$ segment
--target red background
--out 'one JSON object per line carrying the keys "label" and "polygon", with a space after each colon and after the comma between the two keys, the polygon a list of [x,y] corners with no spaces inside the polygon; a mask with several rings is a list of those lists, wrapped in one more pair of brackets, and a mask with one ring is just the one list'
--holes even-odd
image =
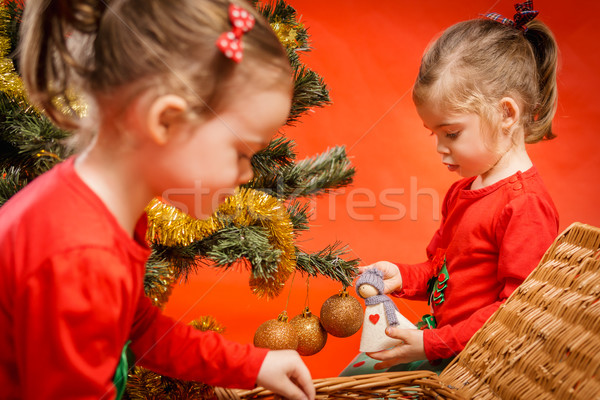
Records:
{"label": "red background", "polygon": [[[466,2],[435,0],[426,1],[388,0],[373,2],[349,0],[287,0],[296,8],[311,36],[313,51],[303,56],[303,62],[323,76],[330,89],[333,104],[304,117],[298,126],[285,129],[286,135],[296,140],[300,158],[313,155],[335,145],[345,145],[357,171],[354,184],[334,196],[324,197],[316,201],[311,230],[300,238],[303,249],[313,252],[337,240],[350,244],[351,256],[361,258],[365,264],[381,260],[416,262],[424,260],[424,249],[439,223],[439,207],[445,191],[459,176],[446,170],[434,149],[434,140],[422,126],[411,102],[410,90],[418,69],[421,56],[430,40],[451,24],[492,11],[513,16],[513,1],[478,0]],[[560,213],[562,230],[576,220],[600,227],[600,157],[597,147],[599,131],[600,51],[597,16],[600,12],[600,2],[537,1],[534,7],[540,11],[540,17],[554,32],[561,51],[558,82],[559,100],[555,124],[556,140],[529,146],[530,155],[544,179]],[[225,274],[206,268],[176,289],[164,312],[186,322],[203,315],[212,315],[226,327],[225,336],[239,342],[251,342],[257,327],[283,310],[291,292],[287,310],[291,317],[302,312],[306,297],[306,282],[298,274],[290,292],[290,281],[280,297],[271,301],[257,299],[249,292],[247,271],[234,269]],[[314,378],[334,376],[357,354],[360,334],[344,339],[329,336],[327,344],[319,354],[304,358]],[[310,280],[309,298],[311,311],[318,314],[325,299],[338,292],[341,286],[325,278]],[[410,319],[415,321],[428,309],[425,304],[398,300],[399,309]]]}

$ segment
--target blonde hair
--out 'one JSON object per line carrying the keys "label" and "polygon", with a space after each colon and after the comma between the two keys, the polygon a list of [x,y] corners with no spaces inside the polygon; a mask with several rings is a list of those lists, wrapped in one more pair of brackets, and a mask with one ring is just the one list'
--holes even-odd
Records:
{"label": "blonde hair", "polygon": [[69,103],[68,89],[78,89],[95,96],[110,94],[117,88],[134,85],[139,90],[153,86],[178,93],[196,104],[200,114],[218,109],[235,81],[256,82],[254,72],[266,66],[275,67],[270,78],[291,86],[291,71],[286,53],[267,21],[257,13],[253,6],[241,0],[235,0],[256,18],[256,25],[242,39],[244,48],[243,59],[239,64],[225,57],[216,46],[218,36],[232,29],[228,15],[229,0],[27,0],[21,34],[21,62],[23,79],[31,100],[41,106],[55,123],[64,128],[72,129],[78,126],[77,118],[71,113],[65,113],[65,103]]}
{"label": "blonde hair", "polygon": [[544,139],[551,139],[555,137],[551,127],[556,108],[557,93],[556,78],[558,51],[556,42],[549,28],[541,22],[535,20],[528,23],[526,32],[489,19],[477,19],[459,23],[449,28],[431,45],[423,56],[418,76],[413,88],[413,99],[416,105],[432,101],[437,102],[455,112],[469,112],[478,114],[488,127],[494,125],[500,101],[505,96],[513,97],[522,109],[519,123],[524,129],[526,143],[534,143]]}

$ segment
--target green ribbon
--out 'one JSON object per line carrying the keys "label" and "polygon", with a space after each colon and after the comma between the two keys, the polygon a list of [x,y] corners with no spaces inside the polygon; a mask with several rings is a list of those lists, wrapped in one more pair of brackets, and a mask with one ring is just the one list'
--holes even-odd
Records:
{"label": "green ribbon", "polygon": [[129,349],[129,345],[131,342],[130,340],[125,343],[122,351],[119,362],[116,368],[115,374],[113,380],[113,382],[116,388],[117,392],[116,400],[120,400],[123,396],[125,392],[129,370],[129,366],[134,364],[134,359],[132,351]]}
{"label": "green ribbon", "polygon": [[428,291],[430,295],[428,299],[428,306],[432,303],[437,306],[441,305],[445,301],[444,292],[447,287],[447,283],[449,279],[449,276],[446,263],[446,259],[444,256],[444,260],[439,272],[438,275],[431,278],[428,283]]}
{"label": "green ribbon", "polygon": [[429,314],[427,314],[422,317],[422,320],[417,323],[417,328],[421,330],[429,329],[433,329],[437,327],[437,322],[434,316]]}

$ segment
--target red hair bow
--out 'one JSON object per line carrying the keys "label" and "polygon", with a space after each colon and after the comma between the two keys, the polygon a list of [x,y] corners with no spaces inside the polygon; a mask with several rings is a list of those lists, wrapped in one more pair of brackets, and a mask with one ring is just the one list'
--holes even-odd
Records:
{"label": "red hair bow", "polygon": [[242,35],[250,30],[255,25],[255,18],[246,10],[234,4],[230,4],[229,9],[229,19],[232,26],[232,30],[221,34],[217,40],[217,46],[226,57],[231,59],[236,62],[240,62],[243,56],[243,46],[241,41]]}
{"label": "red hair bow", "polygon": [[533,0],[529,0],[522,3],[518,3],[514,5],[517,12],[513,17],[514,21],[501,15],[497,13],[489,13],[484,16],[487,18],[496,21],[508,26],[514,27],[525,32],[528,30],[526,24],[535,18],[539,13],[539,11],[533,9]]}

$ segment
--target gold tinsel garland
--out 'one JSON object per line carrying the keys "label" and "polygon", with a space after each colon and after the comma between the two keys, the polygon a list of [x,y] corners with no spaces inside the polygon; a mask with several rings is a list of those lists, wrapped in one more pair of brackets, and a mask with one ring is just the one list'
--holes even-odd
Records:
{"label": "gold tinsel garland", "polygon": [[261,226],[267,229],[269,233],[269,241],[273,247],[281,251],[279,263],[277,270],[272,277],[263,279],[254,277],[250,278],[250,285],[254,293],[258,296],[274,297],[278,295],[296,266],[293,226],[284,203],[276,198],[258,190],[241,188],[236,190],[235,194],[225,200],[211,217],[205,220],[195,219],[172,206],[166,204],[157,199],[150,203],[146,210],[148,215],[148,241],[167,246],[187,246],[195,241],[203,239],[226,227]]}
{"label": "gold tinsel garland", "polygon": [[[160,375],[142,367],[136,366],[129,372],[126,394],[126,398],[133,400],[157,400],[168,399],[189,400],[214,398],[215,395],[213,387],[199,382],[185,381],[167,377]],[[214,331],[221,334],[224,330],[223,326],[212,316],[204,316],[191,322],[190,325],[196,329],[202,331]]]}
{"label": "gold tinsel garland", "polygon": [[[8,32],[9,27],[2,24],[0,27],[0,90],[20,103],[23,108],[32,106],[27,99],[26,92],[21,78],[15,70],[13,60],[9,57],[10,43]],[[87,105],[80,96],[73,90],[69,89],[67,92],[67,98],[69,106],[66,105],[65,101],[58,98],[52,99],[63,113],[68,114],[74,113],[80,118],[86,117],[87,111]],[[7,22],[11,18],[8,14],[8,9],[4,3],[0,3],[0,21]],[[39,112],[39,109],[34,106],[33,109]]]}
{"label": "gold tinsel garland", "polygon": [[199,318],[190,322],[190,325],[196,329],[202,331],[213,331],[219,333],[224,333],[225,329],[214,317],[210,316],[203,316]]}
{"label": "gold tinsel garland", "polygon": [[277,17],[270,25],[282,44],[286,49],[293,49],[298,48],[299,44],[297,40],[297,24],[284,23]]}
{"label": "gold tinsel garland", "polygon": [[[18,74],[16,73],[13,62],[9,57],[10,44],[10,40],[8,35],[6,26],[0,26],[0,90],[13,98],[24,101],[25,95],[23,84]],[[8,21],[9,19],[7,7],[2,3],[0,3],[0,21]]]}

